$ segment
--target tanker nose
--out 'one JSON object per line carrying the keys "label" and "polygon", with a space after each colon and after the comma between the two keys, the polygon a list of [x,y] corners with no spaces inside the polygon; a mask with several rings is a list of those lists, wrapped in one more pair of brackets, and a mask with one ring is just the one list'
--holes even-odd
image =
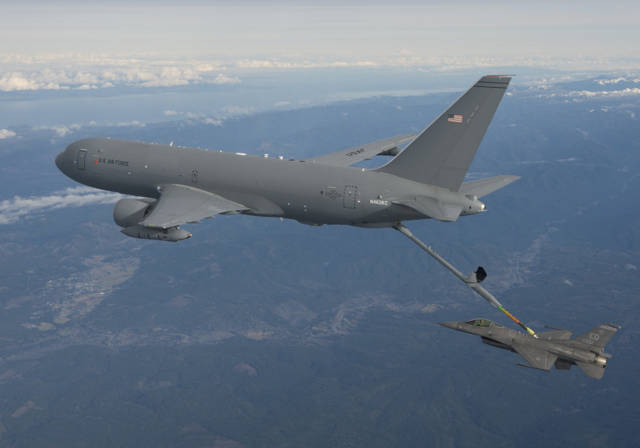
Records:
{"label": "tanker nose", "polygon": [[64,172],[63,169],[64,155],[64,151],[60,153],[56,156],[55,162],[56,165],[60,171]]}

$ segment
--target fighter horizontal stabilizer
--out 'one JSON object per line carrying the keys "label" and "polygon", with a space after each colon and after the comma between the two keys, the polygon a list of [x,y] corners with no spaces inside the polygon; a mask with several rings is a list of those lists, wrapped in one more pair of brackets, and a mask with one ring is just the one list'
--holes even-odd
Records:
{"label": "fighter horizontal stabilizer", "polygon": [[606,368],[602,365],[594,364],[595,363],[575,362],[582,370],[585,374],[591,378],[597,379],[601,379],[603,376]]}
{"label": "fighter horizontal stabilizer", "polygon": [[501,175],[494,177],[465,182],[460,186],[460,192],[480,198],[506,186],[520,178],[519,176],[509,175]]}
{"label": "fighter horizontal stabilizer", "polygon": [[139,224],[143,226],[167,229],[190,222],[196,221],[222,213],[238,212],[249,209],[243,205],[227,199],[221,196],[197,188],[175,184],[160,186],[161,196],[151,213]]}
{"label": "fighter horizontal stabilizer", "polygon": [[377,155],[385,155],[394,156],[399,153],[399,146],[413,139],[416,134],[405,134],[350,148],[340,151],[304,160],[307,162],[318,163],[335,166],[349,166],[364,160],[369,160]]}
{"label": "fighter horizontal stabilizer", "polygon": [[555,363],[557,356],[543,350],[538,350],[518,344],[514,344],[513,349],[527,361],[530,366],[537,369],[549,371]]}
{"label": "fighter horizontal stabilizer", "polygon": [[456,221],[460,215],[463,207],[460,205],[443,203],[434,198],[426,196],[417,196],[410,199],[403,199],[392,201],[395,204],[403,205],[412,209],[422,214],[427,217],[441,221],[450,222]]}

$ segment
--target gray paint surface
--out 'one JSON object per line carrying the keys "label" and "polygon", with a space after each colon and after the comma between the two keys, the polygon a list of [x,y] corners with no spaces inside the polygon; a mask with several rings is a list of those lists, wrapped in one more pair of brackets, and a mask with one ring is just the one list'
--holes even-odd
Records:
{"label": "gray paint surface", "polygon": [[458,331],[480,336],[484,344],[515,352],[524,358],[528,363],[527,367],[548,371],[555,365],[558,370],[567,370],[573,365],[578,365],[588,377],[601,380],[611,354],[604,352],[604,348],[607,343],[620,327],[612,324],[601,324],[588,332],[571,340],[572,331],[555,329],[546,332],[538,333],[536,337],[504,327],[485,318],[479,318],[466,322],[441,322],[440,325]]}
{"label": "gray paint surface", "polygon": [[[397,145],[411,139],[413,135],[402,135],[314,159],[296,161],[104,138],[85,139],[72,143],[55,160],[62,173],[81,183],[98,188],[149,199],[138,200],[138,207],[128,199],[115,204],[114,217],[128,235],[172,241],[192,234],[172,231],[181,225],[220,213],[238,213],[294,219],[310,225],[337,224],[361,226],[391,226],[405,220],[432,218],[444,221],[455,221],[459,216],[479,213],[486,209],[477,197],[502,187],[515,180],[514,176],[502,176],[464,187],[462,180],[511,78],[505,77],[485,76],[467,91],[439,118],[400,152]],[[369,170],[348,166],[376,154],[397,155],[381,169]],[[140,226],[151,229],[140,234]],[[141,219],[132,223],[133,215]]]}

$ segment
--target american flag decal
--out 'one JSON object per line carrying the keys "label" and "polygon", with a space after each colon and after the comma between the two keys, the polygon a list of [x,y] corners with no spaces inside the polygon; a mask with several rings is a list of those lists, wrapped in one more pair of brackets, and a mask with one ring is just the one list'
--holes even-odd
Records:
{"label": "american flag decal", "polygon": [[461,114],[448,114],[447,122],[458,123],[462,123],[463,121],[463,115]]}

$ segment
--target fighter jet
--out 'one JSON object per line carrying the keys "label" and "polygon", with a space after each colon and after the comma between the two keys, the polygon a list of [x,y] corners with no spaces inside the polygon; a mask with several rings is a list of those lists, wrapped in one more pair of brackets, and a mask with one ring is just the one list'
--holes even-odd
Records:
{"label": "fighter jet", "polygon": [[595,379],[601,379],[603,375],[611,354],[604,352],[604,348],[607,343],[620,327],[612,324],[601,324],[584,334],[571,339],[572,331],[557,329],[537,333],[537,338],[521,332],[504,327],[485,318],[477,318],[466,322],[440,322],[442,326],[481,337],[483,343],[517,353],[527,361],[528,365],[517,364],[523,366],[548,371],[554,366],[560,370],[569,370],[572,365],[578,365],[586,375]]}
{"label": "fighter jet", "polygon": [[[93,138],[75,141],[56,157],[56,165],[65,175],[82,184],[138,197],[121,199],[114,207],[113,217],[126,236],[176,242],[192,236],[180,226],[220,214],[243,214],[294,219],[309,225],[338,224],[368,227],[391,227],[403,221],[429,218],[447,222],[457,221],[458,217],[484,212],[487,208],[479,199],[517,180],[518,176],[504,175],[464,183],[467,171],[510,81],[510,76],[484,76],[418,135],[402,135],[317,157],[303,160],[288,160],[281,157],[266,157],[105,138]],[[351,166],[377,155],[394,156],[392,160],[377,169],[366,169]],[[410,142],[402,151],[399,147]]]}

